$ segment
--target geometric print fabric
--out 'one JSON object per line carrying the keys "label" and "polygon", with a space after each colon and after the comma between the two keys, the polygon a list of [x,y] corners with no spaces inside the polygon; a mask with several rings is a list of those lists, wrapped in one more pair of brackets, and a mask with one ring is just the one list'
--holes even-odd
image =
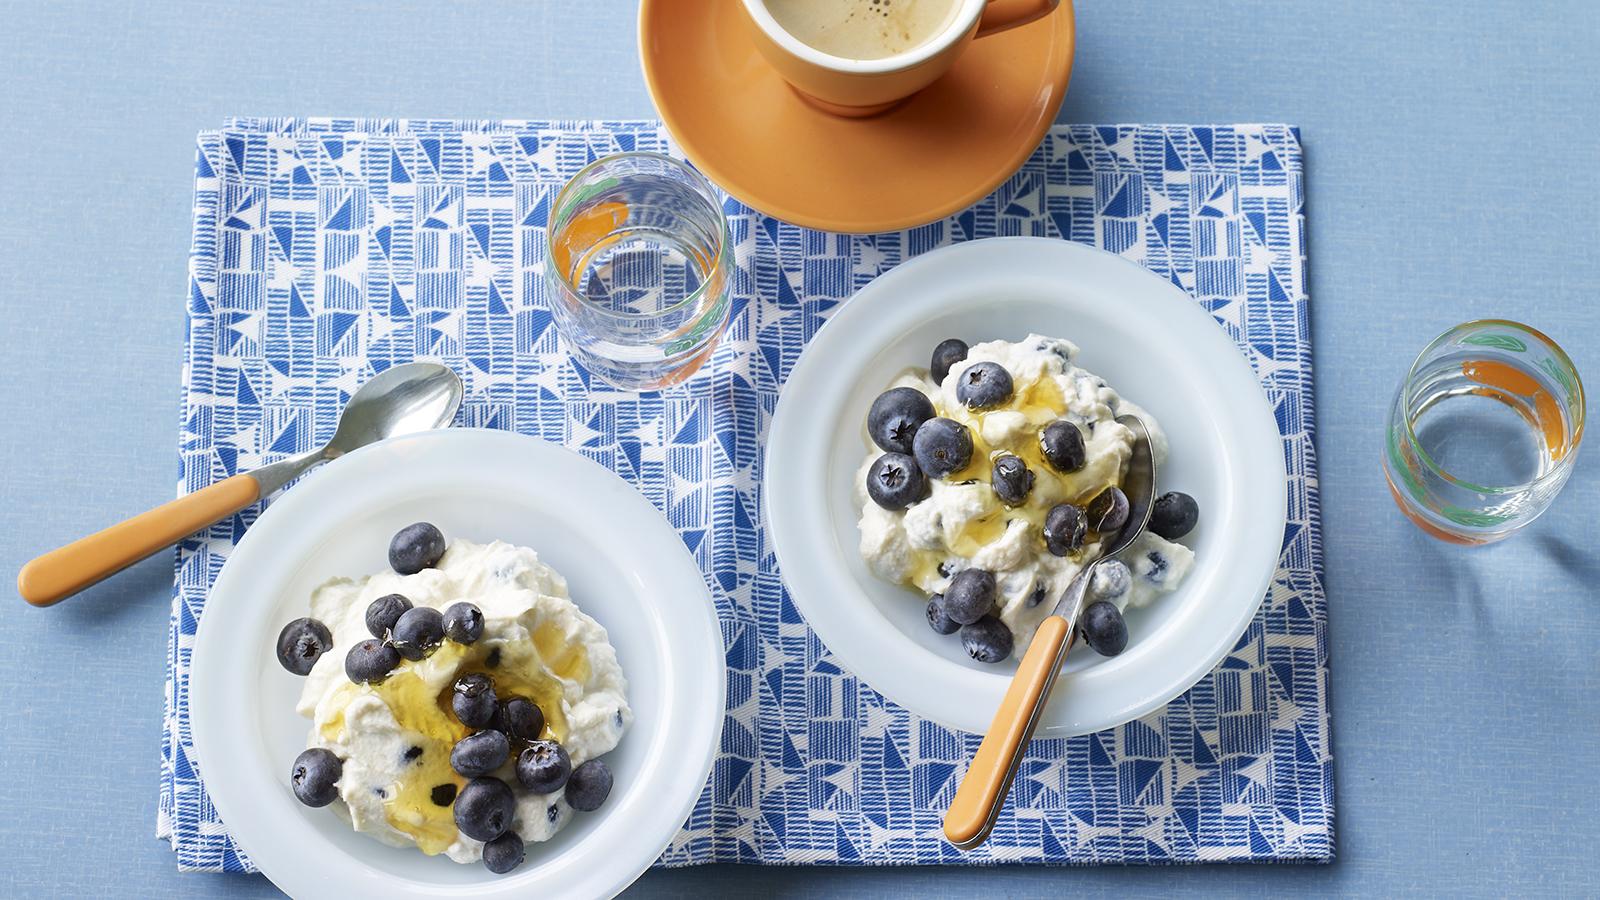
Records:
{"label": "geometric print fabric", "polygon": [[[1288,126],[1055,126],[1026,164],[987,198],[957,215],[908,231],[860,236],[810,232],[726,201],[737,264],[730,326],[711,363],[686,384],[664,392],[628,395],[590,378],[559,346],[543,291],[544,225],[555,190],[595,157],[630,150],[674,151],[659,122],[479,122],[334,119],[238,119],[198,139],[179,459],[186,492],[325,442],[349,393],[370,375],[414,358],[446,362],[468,389],[457,424],[516,430],[573,448],[624,476],[667,517],[695,558],[715,598],[728,659],[727,710],[720,753],[699,804],[658,863],[669,867],[714,862],[809,864],[1116,863],[1332,859],[1334,845],[1326,638],[1305,271],[1303,166],[1298,133]],[[809,630],[785,591],[761,517],[762,445],[783,382],[809,338],[854,291],[906,259],[953,242],[1000,235],[1039,235],[1081,242],[1134,260],[1181,287],[1210,312],[1250,361],[1276,410],[1289,476],[1289,510],[1279,568],[1257,617],[1217,668],[1169,706],[1105,733],[1032,743],[1005,811],[984,847],[964,854],[942,840],[941,816],[979,739],[909,715],[857,680]],[[177,550],[158,825],[185,869],[252,871],[218,819],[194,768],[188,721],[188,655],[211,583],[260,508],[255,506],[183,542]]]}

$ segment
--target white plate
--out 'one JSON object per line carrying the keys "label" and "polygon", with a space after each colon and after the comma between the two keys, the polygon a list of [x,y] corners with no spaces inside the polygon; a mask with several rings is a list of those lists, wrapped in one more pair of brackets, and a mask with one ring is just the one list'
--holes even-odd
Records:
{"label": "white plate", "polygon": [[[627,886],[657,858],[689,814],[709,774],[724,718],[724,648],[712,601],[694,560],[660,513],[621,478],[574,452],[511,432],[456,429],[396,438],[334,461],[305,479],[268,508],[229,557],[209,600],[194,644],[190,692],[193,738],[201,774],[220,816],[239,845],[278,887],[295,897],[612,896]],[[287,786],[291,762],[304,747],[310,722],[293,711],[303,680],[283,670],[275,658],[274,641],[283,623],[305,614],[312,589],[333,575],[359,576],[385,569],[388,542],[397,529],[420,519],[434,522],[450,539],[499,540],[531,547],[568,579],[574,601],[607,629],[626,677],[635,721],[607,760],[615,774],[615,789],[600,811],[580,814],[550,842],[529,845],[525,864],[507,876],[382,844],[353,830],[331,810],[300,806]]]}
{"label": "white plate", "polygon": [[990,667],[968,659],[956,638],[937,635],[926,625],[923,595],[874,577],[860,560],[851,480],[868,452],[863,422],[871,402],[901,369],[927,366],[933,347],[943,338],[1019,340],[1031,332],[1071,340],[1082,349],[1078,364],[1106,379],[1121,395],[1149,410],[1169,435],[1171,454],[1158,473],[1160,490],[1183,490],[1198,499],[1201,524],[1183,541],[1196,551],[1196,563],[1179,589],[1128,615],[1130,642],[1124,654],[1108,660],[1080,646],[1070,655],[1039,725],[1039,735],[1064,736],[1111,728],[1167,704],[1209,671],[1236,642],[1258,608],[1277,565],[1286,516],[1286,481],[1281,441],[1274,417],[1252,369],[1222,329],[1187,293],[1130,261],[1071,242],[1031,238],[1001,238],[954,245],[913,259],[878,278],[842,306],[812,340],[788,379],[769,434],[765,507],[782,575],[801,613],[838,659],[877,691],[916,714],[969,733],[986,731],[1015,667],[1012,662]]}

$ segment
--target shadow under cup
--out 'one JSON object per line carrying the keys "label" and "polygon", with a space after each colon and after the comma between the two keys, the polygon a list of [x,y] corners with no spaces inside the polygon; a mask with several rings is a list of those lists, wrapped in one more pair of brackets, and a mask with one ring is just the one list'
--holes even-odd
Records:
{"label": "shadow under cup", "polygon": [[590,371],[615,387],[636,392],[664,388],[688,378],[710,357],[727,323],[733,262],[727,223],[717,190],[694,170],[666,156],[650,153],[625,153],[599,159],[579,172],[555,197],[547,225],[545,278],[554,322],[574,358]]}
{"label": "shadow under cup", "polygon": [[1584,431],[1585,399],[1581,381],[1568,355],[1548,337],[1533,328],[1506,320],[1482,320],[1461,324],[1435,339],[1420,354],[1397,391],[1389,412],[1383,468],[1395,501],[1405,515],[1429,535],[1456,544],[1479,545],[1504,539],[1535,520],[1551,504],[1571,473]]}

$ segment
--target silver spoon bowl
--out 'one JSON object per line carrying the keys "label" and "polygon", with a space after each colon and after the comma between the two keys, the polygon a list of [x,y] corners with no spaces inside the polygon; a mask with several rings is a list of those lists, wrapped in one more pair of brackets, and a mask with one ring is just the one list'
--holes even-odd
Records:
{"label": "silver spoon bowl", "polygon": [[[1115,539],[1104,546],[1100,555],[1082,569],[1065,590],[1051,614],[1063,616],[1074,627],[1070,635],[1076,635],[1076,624],[1085,605],[1084,600],[1094,571],[1100,563],[1115,557],[1129,547],[1146,530],[1155,498],[1156,469],[1147,426],[1135,415],[1121,415],[1116,420],[1134,433],[1134,441],[1127,472],[1120,486],[1128,500],[1129,514],[1125,524]],[[1069,636],[1068,649],[1073,639]]]}
{"label": "silver spoon bowl", "polygon": [[351,398],[341,415],[334,436],[321,448],[254,470],[249,474],[260,484],[262,497],[269,494],[315,465],[387,438],[446,426],[453,420],[463,396],[463,383],[452,369],[436,363],[414,362],[388,368],[362,384]]}
{"label": "silver spoon bowl", "polygon": [[343,410],[333,438],[323,447],[252,471],[236,475],[37,557],[23,566],[18,576],[18,594],[35,607],[52,605],[86,588],[269,495],[314,466],[385,438],[447,426],[454,418],[463,396],[462,381],[449,367],[434,363],[417,362],[390,367],[362,384]]}

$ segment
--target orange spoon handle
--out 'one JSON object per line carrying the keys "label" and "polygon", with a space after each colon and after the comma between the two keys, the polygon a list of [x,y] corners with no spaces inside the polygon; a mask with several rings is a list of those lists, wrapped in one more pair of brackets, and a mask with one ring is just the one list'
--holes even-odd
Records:
{"label": "orange spoon handle", "polygon": [[1044,620],[1032,640],[946,814],[943,825],[946,838],[960,849],[974,849],[986,840],[1003,805],[1021,757],[1031,737],[1070,642],[1071,628],[1063,617],[1054,614]]}
{"label": "orange spoon handle", "polygon": [[18,591],[29,604],[42,607],[52,605],[157,552],[260,499],[260,484],[248,474],[239,474],[179,498],[35,558],[23,566],[17,579]]}

